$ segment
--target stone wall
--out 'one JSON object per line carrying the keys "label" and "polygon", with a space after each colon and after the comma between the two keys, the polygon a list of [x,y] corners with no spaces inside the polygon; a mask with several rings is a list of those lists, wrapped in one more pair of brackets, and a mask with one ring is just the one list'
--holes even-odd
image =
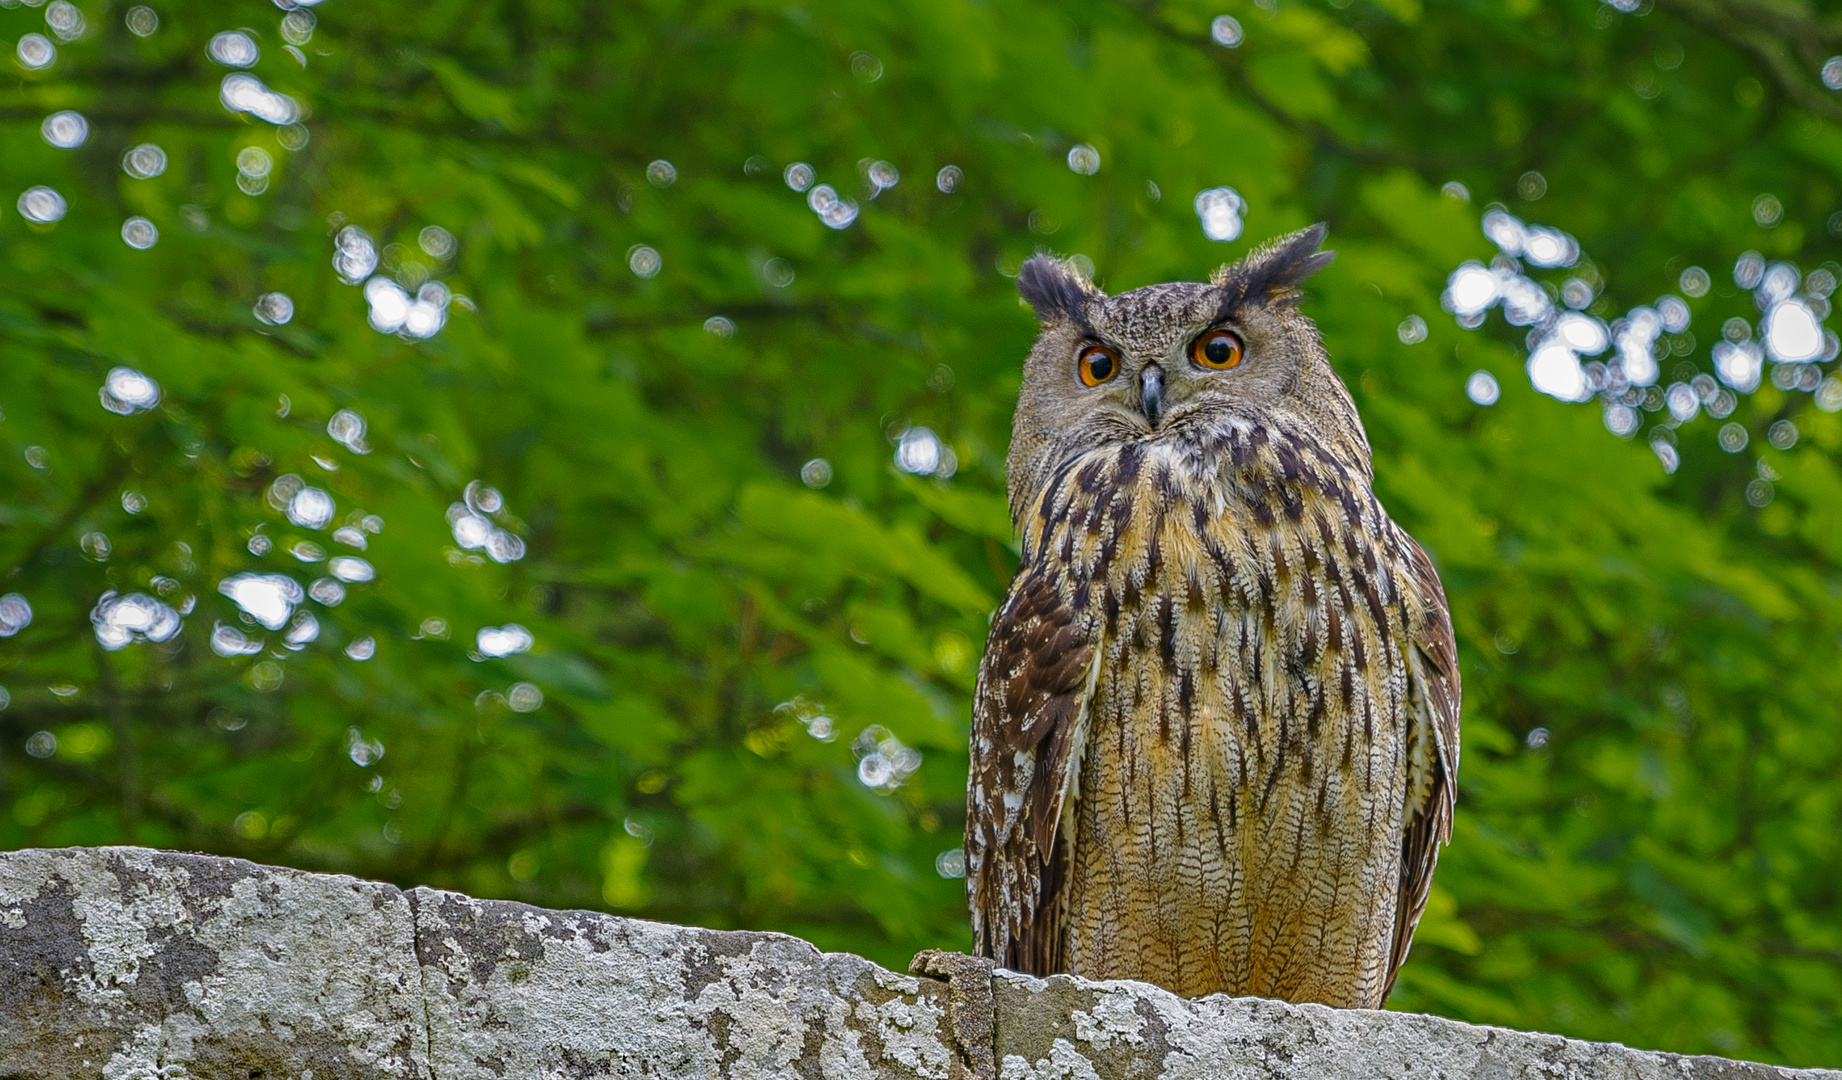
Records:
{"label": "stone wall", "polygon": [[995,1073],[1004,1080],[1091,1080],[1098,1077],[1479,1080],[1842,1080],[1842,1074],[1640,1051],[1398,1013],[1336,1010],[1253,999],[1182,999],[1145,984],[1029,978],[934,957],[944,980],[898,973],[779,934],[701,930],[577,911],[565,912],[209,857],[126,848],[0,852],[0,1079],[96,1077],[112,1080],[281,1080],[653,1077],[951,1078]]}

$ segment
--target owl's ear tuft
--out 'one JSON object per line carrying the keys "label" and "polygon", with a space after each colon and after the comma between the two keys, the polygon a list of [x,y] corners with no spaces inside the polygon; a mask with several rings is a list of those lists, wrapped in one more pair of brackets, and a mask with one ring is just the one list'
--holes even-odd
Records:
{"label": "owl's ear tuft", "polygon": [[1103,295],[1070,260],[1062,260],[1046,254],[1037,254],[1026,261],[1021,268],[1017,280],[1019,293],[1031,306],[1039,322],[1046,324],[1057,322],[1086,323],[1085,305]]}
{"label": "owl's ear tuft", "polygon": [[1304,281],[1328,265],[1335,258],[1335,252],[1318,250],[1327,235],[1327,226],[1322,222],[1304,229],[1269,241],[1236,263],[1222,268],[1210,280],[1224,290],[1222,312],[1223,318],[1245,303],[1296,302],[1299,297],[1298,288]]}

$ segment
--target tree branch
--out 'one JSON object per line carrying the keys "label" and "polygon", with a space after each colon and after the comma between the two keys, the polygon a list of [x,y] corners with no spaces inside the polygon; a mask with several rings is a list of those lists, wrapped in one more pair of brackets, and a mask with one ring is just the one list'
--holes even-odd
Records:
{"label": "tree branch", "polygon": [[1827,54],[1842,53],[1842,21],[1818,18],[1801,5],[1783,0],[1661,0],[1660,5],[1694,27],[1747,55],[1792,103],[1823,119],[1842,124],[1842,98],[1822,84],[1818,75]]}

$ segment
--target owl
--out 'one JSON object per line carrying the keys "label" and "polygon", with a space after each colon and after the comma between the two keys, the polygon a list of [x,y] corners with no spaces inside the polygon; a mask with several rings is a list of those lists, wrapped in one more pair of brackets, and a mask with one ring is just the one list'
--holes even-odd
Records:
{"label": "owl", "polygon": [[1203,283],[1159,284],[1107,297],[1068,263],[1037,255],[1017,279],[1042,328],[1025,365],[1008,462],[1008,505],[1021,540],[1022,562],[993,620],[975,691],[966,837],[968,895],[977,954],[1018,972],[1145,980],[1187,996],[1224,992],[1346,1007],[1379,1007],[1390,990],[1425,904],[1440,845],[1450,838],[1459,750],[1460,679],[1443,589],[1426,554],[1387,514],[1371,490],[1371,454],[1359,415],[1301,304],[1300,283],[1330,261],[1321,224],[1271,242]]}

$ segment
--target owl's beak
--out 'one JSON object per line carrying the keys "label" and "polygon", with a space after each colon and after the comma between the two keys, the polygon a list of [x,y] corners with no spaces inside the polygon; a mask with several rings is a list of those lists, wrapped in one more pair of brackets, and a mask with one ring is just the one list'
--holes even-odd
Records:
{"label": "owl's beak", "polygon": [[1151,428],[1157,429],[1161,417],[1163,402],[1163,371],[1158,365],[1147,365],[1140,374],[1142,410]]}

